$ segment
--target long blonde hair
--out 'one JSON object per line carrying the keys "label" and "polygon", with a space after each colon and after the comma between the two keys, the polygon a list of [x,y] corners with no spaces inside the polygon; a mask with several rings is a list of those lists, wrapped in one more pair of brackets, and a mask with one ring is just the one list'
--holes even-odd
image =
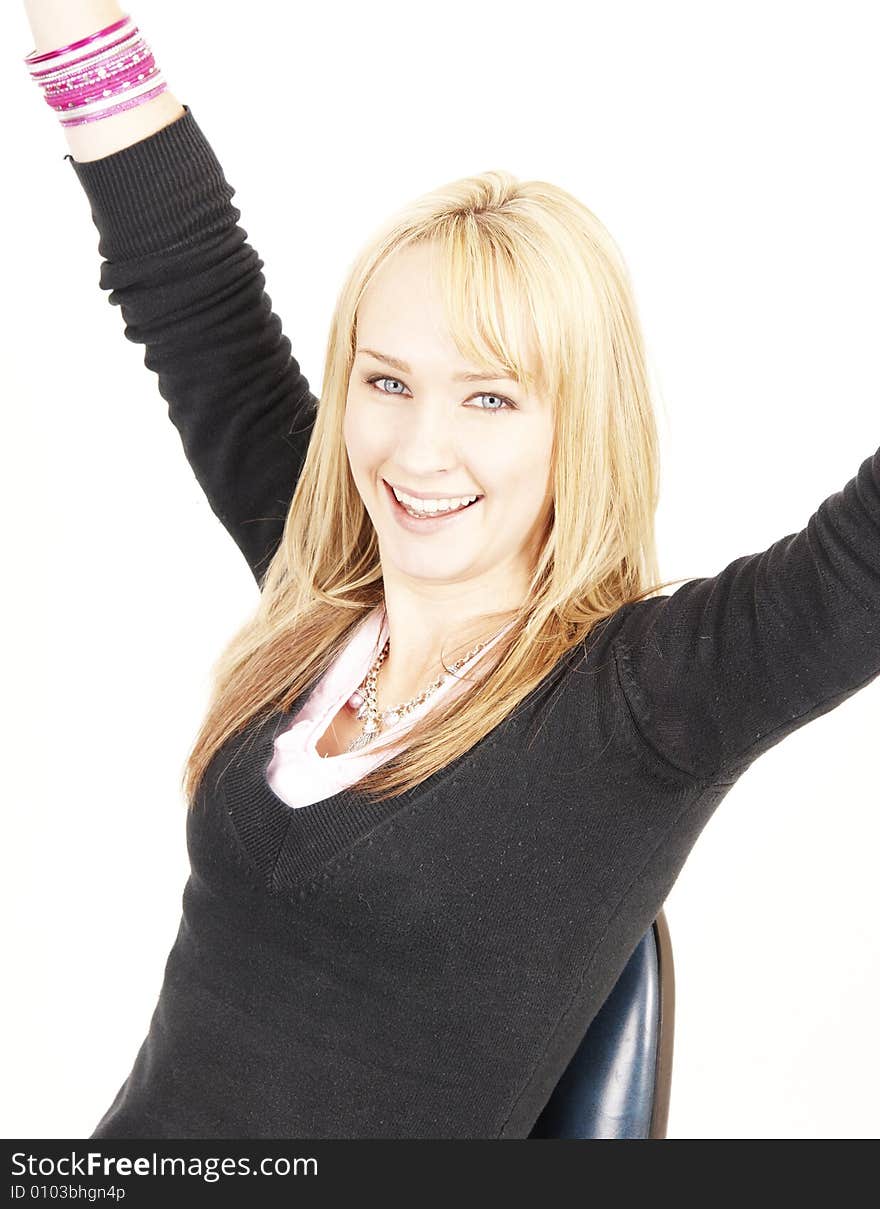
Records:
{"label": "long blonde hair", "polygon": [[[485,635],[511,621],[506,633],[474,668],[491,663],[492,675],[477,674],[467,693],[442,699],[406,731],[406,749],[381,763],[356,784],[376,802],[407,791],[460,756],[501,723],[575,645],[620,607],[681,581],[659,581],[653,521],[659,496],[659,446],[643,339],[629,276],[622,255],[599,219],[572,194],[543,180],[522,181],[500,169],[450,182],[416,199],[391,218],[357,256],[340,291],[330,327],[320,404],[280,541],[263,580],[259,606],[215,662],[209,708],[186,762],[182,784],[188,807],[193,805],[205,770],[220,746],[254,719],[285,709],[323,672],[365,614],[383,602],[383,580],[375,530],[350,473],[343,438],[343,418],[355,352],[357,307],[374,273],[395,250],[430,240],[435,249],[450,330],[462,355],[478,365],[500,366],[551,401],[554,417],[551,514],[528,592],[518,610],[485,614]],[[474,643],[472,636],[449,651],[449,663]],[[541,365],[530,367],[527,349],[539,350]]]}

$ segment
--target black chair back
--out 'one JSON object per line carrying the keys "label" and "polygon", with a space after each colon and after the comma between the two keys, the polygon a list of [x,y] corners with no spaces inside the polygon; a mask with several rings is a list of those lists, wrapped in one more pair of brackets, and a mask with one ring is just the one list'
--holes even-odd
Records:
{"label": "black chair back", "polygon": [[589,1139],[665,1139],[670,1095],[674,1018],[674,972],[671,943],[665,914],[662,910],[635,949],[608,998],[590,1024],[578,1048],[528,1137],[533,1138]]}

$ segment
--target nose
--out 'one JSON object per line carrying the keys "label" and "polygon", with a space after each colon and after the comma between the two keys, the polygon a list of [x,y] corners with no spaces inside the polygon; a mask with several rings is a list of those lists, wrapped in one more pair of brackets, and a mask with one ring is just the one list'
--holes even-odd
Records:
{"label": "nose", "polygon": [[454,471],[459,462],[456,435],[447,404],[438,402],[435,406],[429,403],[416,403],[409,409],[405,419],[401,419],[395,454],[395,462],[401,481],[413,483],[428,483],[433,476]]}

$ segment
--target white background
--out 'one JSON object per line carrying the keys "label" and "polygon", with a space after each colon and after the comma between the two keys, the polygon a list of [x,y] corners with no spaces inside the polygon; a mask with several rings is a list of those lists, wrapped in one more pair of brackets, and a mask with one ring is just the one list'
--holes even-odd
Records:
{"label": "white background", "polygon": [[[877,77],[872,3],[543,3],[278,5],[142,0],[133,13],[178,99],[189,105],[223,165],[250,240],[266,261],[267,289],[316,394],[334,295],[357,248],[393,208],[443,181],[496,166],[556,182],[585,200],[620,243],[633,277],[657,383],[664,487],[658,529],[663,577],[706,575],[803,527],[823,498],[842,488],[880,442],[877,369],[878,195],[876,160]],[[3,559],[4,1091],[0,1132],[7,1137],[88,1137],[128,1072],[147,1029],[176,930],[187,869],[179,774],[207,703],[208,667],[255,604],[257,590],[242,558],[201,495],[139,347],[123,339],[121,314],[98,288],[97,234],[60,130],[20,60],[33,48],[24,13],[3,5],[4,397],[0,479]],[[669,1138],[861,1138],[878,1136],[880,941],[878,937],[878,681],[761,756],[718,807],[666,902],[675,958],[675,1042]]]}

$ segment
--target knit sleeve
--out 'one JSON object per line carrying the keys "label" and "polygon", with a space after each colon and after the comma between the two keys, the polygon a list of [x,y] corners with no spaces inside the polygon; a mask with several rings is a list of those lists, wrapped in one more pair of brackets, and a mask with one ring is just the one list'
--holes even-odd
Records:
{"label": "knit sleeve", "polygon": [[699,778],[741,773],[756,757],[811,720],[831,710],[880,675],[880,450],[864,461],[848,484],[822,502],[801,531],[782,537],[761,552],[737,558],[715,576],[689,581],[672,594],[629,605],[614,645],[620,683],[636,729],[657,754],[683,772]]}
{"label": "knit sleeve", "polygon": [[183,116],[145,139],[104,158],[80,163],[66,155],[89,200],[92,219],[99,233],[100,287],[109,292],[109,303],[120,306],[126,339],[145,346],[144,364],[158,375],[158,386],[189,463],[214,512],[239,547],[259,585],[276,549],[313,427],[317,405],[265,290],[264,264],[238,223],[242,213],[230,202],[235,192],[188,106]]}

